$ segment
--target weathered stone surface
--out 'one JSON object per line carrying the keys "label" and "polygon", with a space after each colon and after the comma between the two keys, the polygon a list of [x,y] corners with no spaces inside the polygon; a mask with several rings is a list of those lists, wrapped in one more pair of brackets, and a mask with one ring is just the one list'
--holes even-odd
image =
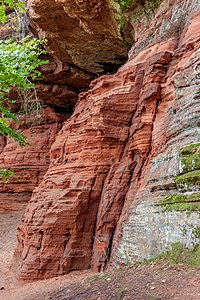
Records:
{"label": "weathered stone surface", "polygon": [[[44,60],[48,60],[49,62],[38,69],[41,71],[41,77],[36,79],[35,85],[37,96],[40,100],[43,106],[49,106],[59,113],[70,115],[73,111],[78,98],[78,94],[83,91],[88,89],[90,82],[95,78],[95,74],[82,70],[78,67],[64,62],[57,57],[46,53],[41,56]],[[28,35],[32,37],[32,34],[28,28],[29,22],[28,17],[23,13],[11,11],[7,16],[7,22],[4,24],[0,24],[0,39],[4,40],[9,39],[19,41]],[[22,97],[18,95],[17,88],[13,88],[9,94],[9,98],[16,101],[12,106],[12,111],[18,112],[23,104]]]}
{"label": "weathered stone surface", "polygon": [[47,105],[54,108],[54,109],[63,114],[68,114],[69,116],[72,112],[74,108],[78,98],[78,93],[75,91],[67,87],[54,84],[50,84],[36,83],[35,87],[37,91],[37,95],[43,105]]}
{"label": "weathered stone surface", "polygon": [[[174,215],[168,215],[160,210],[152,208],[152,204],[162,198],[160,193],[173,193],[176,188],[173,177],[180,172],[177,154],[180,149],[188,144],[199,142],[199,107],[198,98],[199,72],[200,14],[198,1],[185,1],[184,5],[178,0],[173,5],[165,0],[151,27],[143,35],[149,35],[162,24],[161,19],[165,14],[164,25],[168,19],[177,26],[175,17],[178,7],[187,18],[186,24],[178,23],[178,30],[161,35],[162,42],[156,35],[147,41],[149,45],[143,43],[142,37],[132,48],[129,61],[114,75],[106,75],[92,82],[90,90],[80,95],[74,114],[65,124],[59,133],[51,149],[51,164],[40,185],[36,188],[19,227],[18,240],[15,256],[18,267],[18,278],[22,280],[35,280],[66,273],[75,269],[84,269],[92,267],[97,270],[103,269],[110,257],[119,262],[147,258],[169,246],[178,232],[177,241],[183,237],[181,218],[181,213],[176,214],[176,221],[172,224]],[[199,216],[195,215],[193,222],[183,212],[182,216],[188,226],[185,236],[191,233],[189,226],[199,226]],[[169,222],[174,235],[171,240],[165,237]],[[188,239],[188,244],[196,241],[194,235]],[[155,212],[161,213],[156,219]],[[162,235],[158,233],[163,230]]]}
{"label": "weathered stone surface", "polygon": [[53,108],[60,113],[70,115],[73,111],[78,98],[78,94],[83,91],[88,89],[90,82],[95,78],[94,74],[90,73],[86,71],[82,70],[75,66],[71,66],[68,64],[61,61],[56,57],[51,56],[50,54],[46,54],[43,58],[48,60],[50,62],[48,64],[44,65],[40,68],[41,74],[41,78],[38,79],[35,85],[38,97],[42,101],[43,105],[47,105]]}
{"label": "weathered stone surface", "polygon": [[35,86],[34,90],[30,90],[23,94],[19,94],[16,87],[12,89],[9,94],[9,98],[16,101],[12,106],[12,111],[18,112],[20,111],[24,112],[24,103],[30,102],[30,98],[34,101],[37,97],[43,107],[51,107],[57,112],[64,115],[71,115],[77,102],[79,93],[88,89],[91,82],[95,77],[94,74],[81,70],[75,66],[71,66],[67,64],[63,64],[59,59],[55,58],[48,54],[43,58],[48,60],[50,62],[48,64],[44,65],[40,68],[41,73],[41,77],[35,81]]}
{"label": "weathered stone surface", "polygon": [[80,92],[86,89],[88,89],[89,85],[91,82],[95,77],[96,76],[92,73],[82,70],[76,66],[70,65],[66,63],[64,63],[56,57],[49,54],[45,54],[43,58],[49,61],[49,63],[48,64],[41,66],[41,70],[42,76],[41,81],[44,83],[49,83],[56,84],[62,86],[67,86],[70,88],[74,89],[78,92]]}
{"label": "weathered stone surface", "polygon": [[122,13],[119,4],[115,1],[107,1],[97,0],[93,1],[65,0],[47,0],[43,1],[39,0],[28,0],[29,15],[31,20],[30,24],[32,31],[36,33],[41,38],[45,38],[47,42],[46,46],[49,52],[60,59],[63,62],[75,65],[83,69],[97,74],[116,70],[122,63],[126,61],[128,49],[126,42],[121,35],[120,28],[122,20]]}
{"label": "weathered stone surface", "polygon": [[[48,108],[43,111],[43,116],[40,120],[40,124],[36,125],[31,124],[30,120],[19,127],[25,136],[30,144],[21,148],[18,143],[9,138],[8,139],[1,137],[0,160],[0,169],[10,169],[15,172],[17,178],[10,179],[10,182],[6,184],[0,179],[0,213],[7,213],[24,209],[31,196],[33,189],[39,184],[49,165],[49,150],[60,128],[60,124],[63,120],[50,109]],[[22,117],[22,121],[24,121],[24,117]]]}
{"label": "weathered stone surface", "polygon": [[[140,184],[140,188],[135,192],[134,186],[130,188],[127,199],[130,204],[129,211],[129,215],[122,233],[122,239],[117,251],[113,250],[115,253],[114,261],[128,262],[131,263],[136,260],[140,261],[151,258],[166,250],[170,249],[172,243],[181,242],[187,247],[191,248],[200,242],[199,237],[195,235],[195,229],[200,227],[200,223],[199,212],[191,209],[188,214],[188,206],[183,207],[179,210],[177,205],[177,210],[165,211],[167,207],[155,206],[161,201],[172,195],[191,195],[199,192],[199,187],[192,185],[184,185],[184,188],[178,187],[176,183],[176,176],[185,173],[180,154],[180,150],[187,145],[198,143],[200,142],[199,120],[200,111],[199,102],[199,77],[200,55],[199,48],[200,26],[200,10],[193,15],[190,25],[180,39],[178,47],[175,51],[174,58],[168,70],[169,77],[163,87],[161,94],[163,99],[158,108],[158,112],[154,124],[155,128],[152,133],[152,140],[151,163],[143,170],[141,175],[143,179]],[[119,236],[116,235],[114,244],[116,246]],[[118,227],[120,230],[120,221]],[[131,201],[134,197],[135,201]]]}

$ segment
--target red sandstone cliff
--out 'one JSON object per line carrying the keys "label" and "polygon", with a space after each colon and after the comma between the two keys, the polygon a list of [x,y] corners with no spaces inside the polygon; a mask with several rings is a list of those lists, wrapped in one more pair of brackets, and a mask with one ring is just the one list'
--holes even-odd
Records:
{"label": "red sandstone cliff", "polygon": [[21,148],[17,142],[10,138],[2,138],[0,153],[0,168],[10,169],[15,172],[16,177],[10,180],[6,185],[1,178],[0,183],[0,213],[6,213],[14,211],[23,210],[31,196],[33,190],[41,181],[49,165],[49,151],[51,146],[54,141],[63,121],[63,117],[56,115],[54,111],[49,108],[43,110],[43,115],[40,119],[40,123],[34,126],[30,119],[25,121],[25,117],[21,115],[21,119],[25,124],[18,126],[23,134],[26,136],[30,144]]}
{"label": "red sandstone cliff", "polygon": [[[200,13],[198,1],[177,1],[163,1],[152,23],[146,27],[144,31],[138,33],[137,40],[130,51],[129,60],[113,75],[105,75],[92,82],[89,92],[80,94],[78,103],[72,116],[65,123],[51,148],[50,155],[50,166],[41,183],[35,190],[19,226],[18,241],[15,257],[18,264],[18,277],[23,280],[30,280],[46,278],[66,273],[72,270],[83,269],[92,267],[97,270],[103,269],[111,258],[116,262],[148,257],[162,249],[159,239],[167,219],[158,220],[162,226],[157,229],[155,221],[157,217],[151,212],[152,203],[163,194],[174,193],[175,187],[173,177],[179,173],[178,150],[191,143],[198,143],[200,139],[199,132],[199,98],[198,94],[199,78]],[[31,5],[39,5],[39,1],[29,1]],[[156,236],[152,235],[153,230],[160,233]],[[35,15],[40,22],[43,17]],[[150,228],[152,229],[151,236],[147,234]],[[140,244],[140,253],[137,251]],[[155,246],[157,250],[151,250]]]}
{"label": "red sandstone cliff", "polygon": [[[21,147],[11,139],[1,137],[0,154],[0,169],[10,169],[15,172],[16,177],[7,184],[0,180],[0,213],[9,213],[14,211],[23,210],[30,199],[34,188],[39,184],[49,166],[49,150],[55,138],[63,123],[72,113],[80,92],[88,89],[91,80],[95,78],[95,74],[82,70],[76,66],[70,65],[58,59],[58,57],[53,56],[48,53],[44,55],[44,59],[48,59],[49,63],[40,67],[41,76],[35,83],[35,89],[28,92],[23,95],[18,94],[17,89],[13,89],[9,94],[10,99],[15,100],[15,104],[12,104],[11,110],[18,114],[21,123],[18,127],[27,138],[29,145],[25,147]],[[0,39],[10,39],[19,41],[27,35],[31,33],[28,27],[29,23],[28,18],[24,13],[14,12],[10,9],[7,16],[7,22],[0,25]]]}

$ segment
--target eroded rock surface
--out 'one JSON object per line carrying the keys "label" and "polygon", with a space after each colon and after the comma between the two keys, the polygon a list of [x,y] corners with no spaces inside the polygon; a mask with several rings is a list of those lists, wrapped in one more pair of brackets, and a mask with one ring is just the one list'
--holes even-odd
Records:
{"label": "eroded rock surface", "polygon": [[41,67],[41,77],[35,83],[35,87],[37,91],[37,95],[44,105],[50,106],[59,113],[67,115],[71,115],[77,102],[79,93],[88,89],[91,82],[95,77],[95,75],[89,72],[82,70],[76,66],[73,66],[63,62],[56,57],[49,54],[47,54],[43,57],[48,60],[49,63]]}
{"label": "eroded rock surface", "polygon": [[[164,195],[171,193],[176,189],[173,177],[179,173],[177,157],[174,153],[189,144],[199,142],[199,105],[198,101],[199,69],[200,20],[199,1],[176,1],[164,1],[155,17],[152,27],[148,27],[130,52],[130,60],[114,75],[105,75],[92,82],[90,89],[87,93],[82,93],[73,115],[64,125],[51,149],[50,157],[51,161],[50,166],[41,183],[35,190],[19,227],[17,248],[15,254],[18,265],[18,278],[22,280],[32,280],[46,278],[66,273],[72,270],[83,269],[92,267],[97,270],[103,269],[110,258],[122,262],[151,257],[163,249],[162,245],[170,246],[170,240],[160,238],[159,233],[152,236],[149,232],[167,225],[168,217],[160,219],[157,228],[152,216],[152,204],[161,200],[155,192],[160,189]],[[39,1],[32,1],[34,8],[39,7]],[[162,26],[167,25],[167,19],[170,25],[165,31]],[[35,15],[40,23],[41,15]],[[182,12],[177,15],[177,10]]]}
{"label": "eroded rock surface", "polygon": [[17,142],[10,138],[8,139],[1,137],[0,162],[0,169],[10,169],[15,172],[16,177],[9,180],[9,183],[5,183],[1,178],[0,183],[0,213],[9,213],[15,211],[19,211],[24,209],[32,194],[33,189],[40,183],[49,165],[50,158],[49,157],[49,151],[51,146],[54,141],[63,121],[63,117],[56,115],[54,111],[48,108],[43,111],[43,115],[40,119],[38,124],[33,124],[34,120],[28,119],[26,123],[23,115],[21,121],[25,122],[20,127],[21,131],[27,138],[29,145],[23,147],[19,146]]}
{"label": "eroded rock surface", "polygon": [[97,0],[93,1],[65,0],[47,0],[43,1],[39,0],[28,0],[29,15],[31,20],[30,24],[33,31],[41,38],[45,38],[47,42],[46,46],[50,53],[57,57],[63,62],[75,65],[90,72],[97,74],[116,70],[127,58],[128,47],[126,41],[122,35],[120,30],[122,22],[122,13],[119,5],[117,1],[107,1]]}

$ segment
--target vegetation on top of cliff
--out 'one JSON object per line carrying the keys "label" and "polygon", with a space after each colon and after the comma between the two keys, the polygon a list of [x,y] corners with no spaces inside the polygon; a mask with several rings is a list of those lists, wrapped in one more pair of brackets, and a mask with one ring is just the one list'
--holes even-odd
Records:
{"label": "vegetation on top of cliff", "polygon": [[159,6],[162,1],[163,0],[145,0],[141,1],[135,0],[119,0],[119,2],[121,9],[123,12],[129,9],[133,8],[134,11],[135,9],[135,8],[139,7],[140,12],[137,13],[140,13],[142,16],[143,13],[147,14],[150,12],[154,12]]}
{"label": "vegetation on top of cliff", "polygon": [[146,0],[142,1],[134,0],[118,0],[121,10],[121,15],[120,32],[123,39],[126,45],[130,47],[133,43],[135,38],[134,35],[134,23],[139,21],[140,22],[146,22],[146,20],[150,20],[152,15],[154,15],[162,0]]}

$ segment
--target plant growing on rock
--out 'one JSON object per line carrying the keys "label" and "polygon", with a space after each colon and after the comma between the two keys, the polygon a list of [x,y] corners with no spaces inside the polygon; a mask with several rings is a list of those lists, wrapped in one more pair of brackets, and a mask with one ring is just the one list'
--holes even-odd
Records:
{"label": "plant growing on rock", "polygon": [[[40,74],[37,68],[48,61],[41,60],[39,57],[44,51],[41,46],[43,42],[34,38],[26,37],[20,41],[4,40],[0,40],[0,134],[6,137],[10,136],[18,142],[22,146],[28,143],[25,136],[20,133],[19,131],[12,129],[11,124],[12,121],[18,122],[16,115],[10,110],[10,104],[16,99],[10,99],[9,94],[13,87],[18,93],[22,93],[34,87],[32,80],[35,80]],[[5,0],[0,3],[0,23],[4,23],[6,20],[6,12],[7,8],[24,10],[24,3],[20,1]],[[6,173],[9,177],[13,175],[12,173],[0,170],[1,177],[6,180]]]}

